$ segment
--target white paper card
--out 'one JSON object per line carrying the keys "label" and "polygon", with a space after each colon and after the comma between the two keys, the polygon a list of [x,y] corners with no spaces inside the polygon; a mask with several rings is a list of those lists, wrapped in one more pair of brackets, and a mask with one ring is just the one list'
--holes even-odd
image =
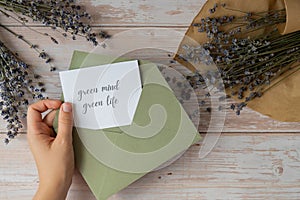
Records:
{"label": "white paper card", "polygon": [[65,71],[59,73],[65,102],[70,102],[73,104],[74,120],[74,124],[76,127],[92,129],[101,129],[129,125],[132,123],[134,116],[142,90],[138,62],[136,59],[135,61],[123,62],[73,70]]}

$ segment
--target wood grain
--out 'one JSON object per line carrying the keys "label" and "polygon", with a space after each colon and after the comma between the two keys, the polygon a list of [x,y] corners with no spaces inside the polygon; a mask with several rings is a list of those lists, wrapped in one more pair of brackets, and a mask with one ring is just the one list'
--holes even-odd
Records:
{"label": "wood grain", "polygon": [[[186,1],[170,0],[159,1],[155,0],[154,1],[148,0],[139,1],[125,0],[120,1],[110,0],[78,0],[77,2],[85,7],[86,11],[90,13],[92,17],[91,24],[94,26],[105,26],[109,27],[114,26],[157,26],[161,27],[170,26],[188,26],[191,22],[194,17],[198,12],[206,0],[190,0]],[[11,25],[20,25],[13,20],[2,15],[1,18],[1,23]],[[32,20],[29,19],[30,25],[41,25],[38,23],[32,23]]]}
{"label": "wood grain", "polygon": [[[266,134],[248,133],[246,136],[241,133],[228,133],[222,135],[217,144],[209,155],[202,159],[198,158],[201,143],[192,146],[181,158],[171,165],[162,169],[148,174],[111,198],[112,200],[127,199],[137,199],[141,200],[160,199],[249,199],[266,199],[295,200],[300,198],[300,138],[298,134],[287,133],[275,134]],[[21,135],[13,143],[7,146],[0,145],[0,156],[2,160],[0,164],[0,200],[13,199],[17,200],[30,199],[33,195],[36,189],[38,182],[38,178],[34,162],[27,145],[25,135]],[[95,199],[91,193],[87,186],[77,172],[74,177],[73,182],[68,199],[72,200],[91,199]]]}
{"label": "wood grain", "polygon": [[[232,112],[227,112],[224,126],[217,127],[228,133],[222,134],[217,144],[209,155],[203,159],[198,159],[200,144],[194,145],[181,158],[171,165],[163,169],[148,174],[111,198],[112,200],[127,199],[133,200],[168,199],[223,199],[264,199],[287,200],[300,199],[300,124],[278,122],[247,109],[238,117]],[[68,69],[71,56],[74,50],[78,50],[131,58],[148,60],[173,69],[179,73],[188,73],[178,64],[171,64],[169,55],[174,54],[188,26],[206,0],[188,0],[184,1],[172,0],[156,1],[146,0],[140,1],[124,0],[120,1],[108,0],[81,0],[80,2],[93,17],[91,24],[95,30],[107,30],[114,38],[105,41],[107,48],[95,48],[81,37],[74,41],[62,37],[61,33],[42,27],[40,23],[29,23],[31,29],[22,27],[12,19],[0,15],[1,23],[7,25],[33,43],[38,44],[41,50],[45,50],[54,58],[53,65],[59,69],[54,73],[49,73],[49,66],[39,59],[36,53],[28,48],[24,43],[0,28],[0,39],[32,67],[33,72],[42,75],[42,79],[46,84],[47,93],[50,98],[60,98],[61,91],[58,72]],[[38,177],[34,161],[28,147],[25,134],[21,134],[8,146],[0,145],[0,200],[14,199],[18,200],[31,199],[38,185]],[[75,173],[72,186],[68,196],[69,200],[95,200],[87,185],[79,174]],[[210,122],[210,116],[203,108],[200,113],[199,131],[205,132]],[[60,44],[56,45],[48,38],[36,32],[46,32],[56,38]],[[5,123],[0,120],[0,139],[4,138]],[[188,112],[194,105],[190,103],[182,104]]]}

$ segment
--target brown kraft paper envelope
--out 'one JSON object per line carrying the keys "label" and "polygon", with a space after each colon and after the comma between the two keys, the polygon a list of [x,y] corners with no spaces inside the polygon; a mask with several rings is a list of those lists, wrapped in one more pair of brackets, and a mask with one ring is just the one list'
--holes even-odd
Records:
{"label": "brown kraft paper envelope", "polygon": [[[300,122],[300,72],[299,70],[277,84],[278,80],[273,81],[274,86],[265,92],[263,96],[250,101],[247,106],[252,109],[275,120],[286,122]],[[286,5],[287,13],[287,23],[279,26],[279,30],[283,35],[295,31],[300,30],[300,0],[250,0],[208,0],[196,17],[195,17],[192,24],[200,22],[202,18],[209,16],[214,17],[229,15],[241,16],[243,13],[231,11],[221,8],[218,9],[216,13],[212,14],[209,13],[209,9],[213,7],[215,3],[221,4],[222,3],[226,3],[229,7],[249,12],[260,12],[270,10],[284,9]],[[205,33],[199,33],[198,28],[191,25],[186,33],[186,34],[180,45],[177,53],[174,59],[189,69],[193,71],[197,70],[193,65],[181,59],[179,55],[183,52],[182,46],[185,44],[195,44],[195,42],[202,44],[206,42],[207,38]],[[237,101],[241,101],[234,97],[232,97]],[[255,34],[259,34],[257,31]]]}

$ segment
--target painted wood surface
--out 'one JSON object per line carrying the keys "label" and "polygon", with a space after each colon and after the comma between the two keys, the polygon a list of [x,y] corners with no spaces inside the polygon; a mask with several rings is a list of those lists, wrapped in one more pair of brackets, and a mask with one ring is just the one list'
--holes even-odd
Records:
{"label": "painted wood surface", "polygon": [[[207,0],[187,0],[183,1],[181,0],[141,0],[142,1],[134,0],[124,0],[120,1],[112,0],[77,0],[78,3],[85,7],[85,10],[93,16],[91,23],[96,26],[105,26],[109,27],[114,26],[118,26],[122,27],[127,26],[147,26],[145,27],[154,26],[162,27],[171,26],[182,26],[186,27],[192,20],[206,1]],[[1,16],[1,24],[17,25],[19,24],[4,16]],[[38,25],[38,23],[32,23],[32,20],[29,21],[31,25]]]}
{"label": "painted wood surface", "polygon": [[[239,116],[227,111],[224,126],[220,127],[224,133],[211,153],[203,159],[198,159],[198,154],[201,144],[194,145],[177,161],[166,168],[150,173],[111,198],[112,200],[123,199],[139,199],[143,200],[158,199],[281,199],[300,199],[300,124],[278,122],[247,109]],[[93,17],[92,24],[95,30],[106,30],[114,37],[104,42],[107,48],[95,48],[80,37],[75,41],[61,37],[61,33],[43,27],[38,23],[30,23],[30,29],[22,27],[14,21],[4,16],[0,16],[1,23],[9,26],[13,30],[23,35],[34,44],[38,44],[41,50],[46,50],[54,59],[53,64],[61,71],[68,68],[73,50],[79,50],[132,58],[149,60],[158,64],[170,67],[181,73],[187,73],[181,65],[170,63],[170,55],[176,52],[178,46],[189,24],[205,2],[205,0],[166,0],[162,1],[154,0],[123,0],[119,1],[109,0],[81,0],[80,2]],[[38,178],[36,168],[28,147],[25,134],[22,134],[8,146],[0,145],[0,200],[13,199],[31,199],[38,185]],[[42,79],[46,84],[47,93],[50,98],[60,98],[61,90],[57,72],[49,73],[49,66],[41,61],[36,53],[32,51],[22,42],[0,28],[0,36],[2,41],[20,56],[23,60],[32,65],[33,72],[42,75]],[[86,184],[78,173],[76,173],[68,196],[69,200],[95,199]],[[199,130],[205,132],[210,121],[210,116],[202,109]],[[53,44],[50,39],[37,32],[46,32],[58,39],[59,45]],[[0,139],[4,138],[5,124],[0,120]],[[189,110],[193,105],[184,104],[185,109]]]}
{"label": "painted wood surface", "polygon": [[[299,148],[300,144],[299,135],[294,133],[268,134],[248,133],[246,136],[241,133],[229,133],[222,135],[217,144],[209,155],[203,159],[199,159],[200,143],[193,146],[178,160],[171,165],[163,169],[148,174],[111,198],[112,200],[131,199],[147,200],[154,199],[230,199],[266,199],[295,200],[300,198],[300,152]],[[38,184],[38,178],[35,165],[27,144],[25,135],[22,135],[8,146],[0,146],[0,155],[1,159],[0,166],[0,199],[11,199],[20,200],[29,199],[33,196]],[[73,183],[68,198],[70,200],[93,200],[95,199],[86,185],[78,173],[76,173],[73,179]]]}

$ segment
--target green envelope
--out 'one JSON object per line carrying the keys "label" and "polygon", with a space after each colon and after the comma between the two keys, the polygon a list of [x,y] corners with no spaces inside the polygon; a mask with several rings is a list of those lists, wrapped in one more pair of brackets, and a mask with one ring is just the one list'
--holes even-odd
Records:
{"label": "green envelope", "polygon": [[[132,125],[101,130],[94,130],[78,128],[73,128],[73,140],[76,166],[89,186],[91,190],[98,200],[106,199],[110,196],[116,193],[130,184],[187,149],[194,143],[201,139],[200,135],[171,90],[155,64],[143,61],[139,61],[141,77],[143,88],[142,93],[134,118]],[[81,68],[94,66],[117,62],[128,61],[125,59],[117,59],[107,56],[92,54],[84,52],[74,51],[70,67],[70,70]],[[57,131],[57,116],[53,125]]]}

